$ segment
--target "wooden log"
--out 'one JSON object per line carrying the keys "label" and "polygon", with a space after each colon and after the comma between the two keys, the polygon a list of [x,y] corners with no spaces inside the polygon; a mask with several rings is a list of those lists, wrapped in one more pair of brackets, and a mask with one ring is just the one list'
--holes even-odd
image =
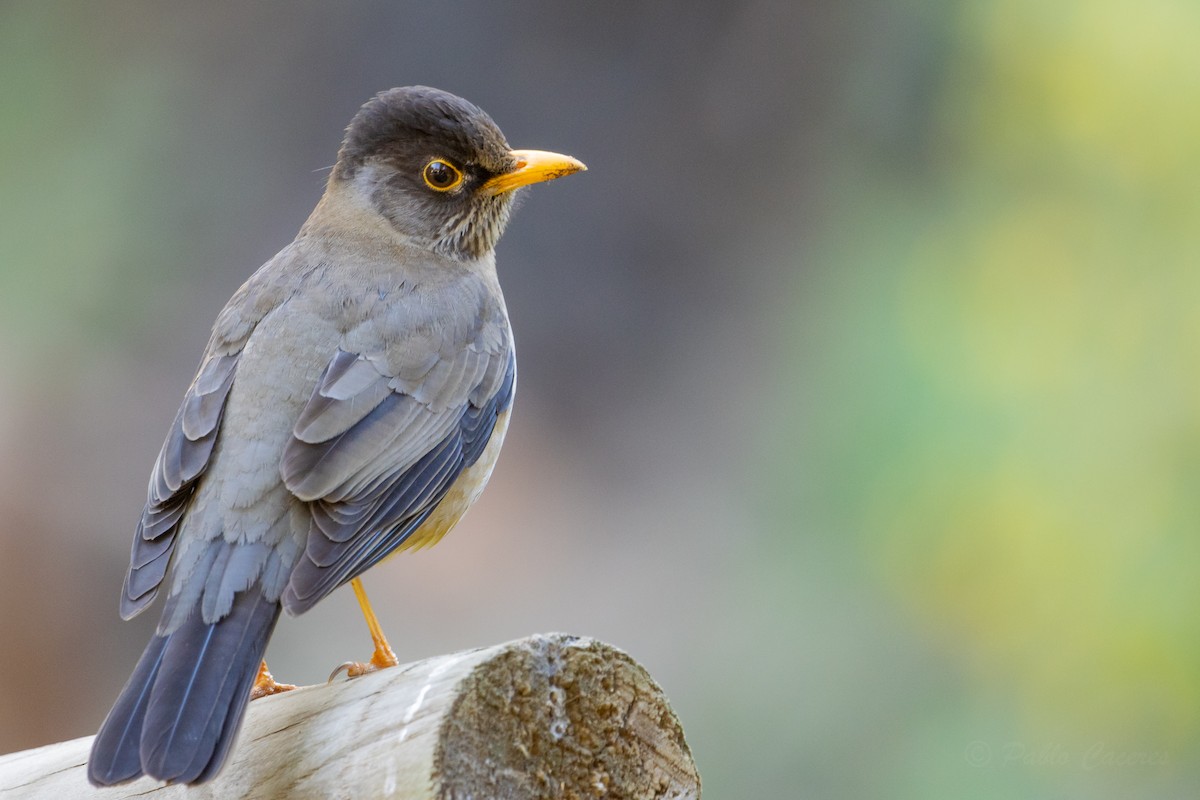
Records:
{"label": "wooden log", "polygon": [[96,790],[86,782],[85,765],[92,736],[0,757],[0,798],[164,798],[398,798],[418,800],[514,800],[528,798],[699,799],[700,780],[679,723],[662,692],[645,670],[623,652],[596,640],[558,633],[428,659],[343,682],[307,687],[253,702],[228,764],[215,780],[197,787],[164,786],[145,778],[118,787]]}

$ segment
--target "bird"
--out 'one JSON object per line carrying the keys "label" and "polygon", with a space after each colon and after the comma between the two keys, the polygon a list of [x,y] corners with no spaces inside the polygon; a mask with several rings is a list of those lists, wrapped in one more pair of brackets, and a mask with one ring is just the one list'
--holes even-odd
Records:
{"label": "bird", "polygon": [[399,663],[372,611],[359,575],[396,552],[433,545],[451,529],[484,490],[505,436],[517,380],[513,335],[496,271],[495,250],[521,188],[587,169],[574,157],[545,151],[512,149],[491,117],[469,101],[432,87],[410,86],[383,91],[364,104],[349,123],[321,198],[293,241],[251,275],[218,315],[200,363],[154,465],[119,602],[125,619],[144,611],[165,588],[165,600],[157,629],[92,743],[87,778],[99,787],[147,776],[167,783],[200,784],[217,776],[230,752],[251,696],[290,688],[274,682],[262,656],[282,611],[298,616],[348,581],[358,597],[376,648],[369,662],[344,665],[351,677]]}

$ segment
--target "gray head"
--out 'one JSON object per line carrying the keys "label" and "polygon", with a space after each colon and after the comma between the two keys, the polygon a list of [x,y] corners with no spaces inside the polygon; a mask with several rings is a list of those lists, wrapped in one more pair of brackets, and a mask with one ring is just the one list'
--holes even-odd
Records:
{"label": "gray head", "polygon": [[431,250],[458,259],[477,258],[494,248],[508,221],[516,188],[587,169],[571,157],[537,151],[513,150],[488,114],[462,98],[433,88],[416,86],[397,88],[382,92],[363,106],[348,126],[330,182],[350,182],[402,235]]}

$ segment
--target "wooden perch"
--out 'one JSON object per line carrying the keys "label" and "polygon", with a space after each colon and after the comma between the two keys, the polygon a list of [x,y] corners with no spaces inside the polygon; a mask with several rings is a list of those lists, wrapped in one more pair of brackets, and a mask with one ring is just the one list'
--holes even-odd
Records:
{"label": "wooden perch", "polygon": [[663,694],[644,669],[623,652],[592,639],[553,634],[433,658],[330,685],[311,686],[253,702],[229,762],[216,780],[198,787],[163,786],[146,779],[98,791],[86,783],[85,766],[92,736],[0,757],[0,798],[72,798],[92,796],[108,800],[130,797],[179,798],[400,798],[407,800],[503,800],[523,798],[700,798],[700,781],[681,728]]}

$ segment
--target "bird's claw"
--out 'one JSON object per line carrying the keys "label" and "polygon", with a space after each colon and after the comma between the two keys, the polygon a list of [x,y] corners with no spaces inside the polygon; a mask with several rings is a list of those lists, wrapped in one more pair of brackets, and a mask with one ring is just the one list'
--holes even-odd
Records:
{"label": "bird's claw", "polygon": [[331,684],[340,673],[345,672],[346,676],[351,679],[355,678],[372,671],[376,671],[378,668],[369,663],[347,661],[337,666],[330,674],[326,682]]}
{"label": "bird's claw", "polygon": [[399,665],[398,659],[386,642],[382,642],[376,649],[368,663],[348,661],[337,666],[330,675],[326,683],[331,683],[340,673],[345,672],[348,678],[352,679],[369,673]]}
{"label": "bird's claw", "polygon": [[251,700],[296,689],[296,685],[279,683],[273,678],[264,661],[261,665],[250,695]]}

